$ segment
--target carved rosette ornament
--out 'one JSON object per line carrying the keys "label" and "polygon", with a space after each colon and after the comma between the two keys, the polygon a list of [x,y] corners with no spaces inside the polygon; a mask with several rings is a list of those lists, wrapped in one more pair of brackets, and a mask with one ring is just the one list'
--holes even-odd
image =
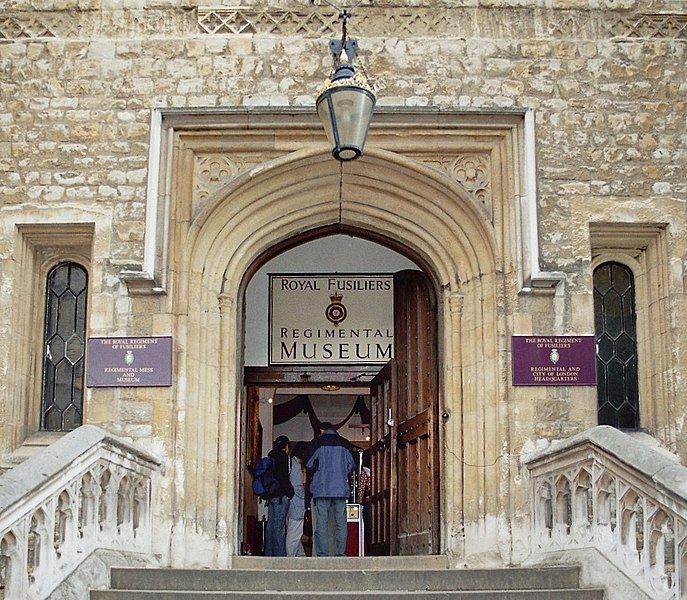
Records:
{"label": "carved rosette ornament", "polygon": [[491,163],[489,154],[462,154],[458,156],[444,156],[428,159],[422,156],[417,156],[418,160],[422,160],[427,164],[443,170],[453,179],[459,183],[476,201],[484,209],[490,220],[493,214],[493,204],[491,180]]}
{"label": "carved rosette ornament", "polygon": [[478,201],[486,206],[490,206],[491,201],[490,184],[490,167],[489,160],[487,155],[470,154],[458,156],[451,164],[448,170],[450,175],[460,182],[465,189],[473,195]]}
{"label": "carved rosette ornament", "polygon": [[202,201],[207,200],[210,196],[223,187],[226,186],[229,181],[234,178],[241,169],[235,162],[224,155],[199,155],[196,159],[196,175],[195,179],[196,185],[196,197]]}

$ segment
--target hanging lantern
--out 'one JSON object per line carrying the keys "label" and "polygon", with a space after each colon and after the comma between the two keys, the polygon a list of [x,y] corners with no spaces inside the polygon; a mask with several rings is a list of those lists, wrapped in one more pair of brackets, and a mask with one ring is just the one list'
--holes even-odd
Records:
{"label": "hanging lantern", "polygon": [[342,40],[331,40],[329,45],[334,61],[334,71],[324,90],[317,98],[316,107],[332,149],[333,156],[342,161],[352,160],[362,155],[368,132],[376,100],[371,88],[363,75],[355,72],[353,65],[358,42],[346,38],[346,22],[350,14],[345,10],[342,14],[343,26]]}

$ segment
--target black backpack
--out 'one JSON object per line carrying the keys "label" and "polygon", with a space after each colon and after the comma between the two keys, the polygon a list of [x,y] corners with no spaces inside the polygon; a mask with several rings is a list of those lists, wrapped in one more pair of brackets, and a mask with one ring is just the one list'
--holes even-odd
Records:
{"label": "black backpack", "polygon": [[254,494],[264,500],[277,497],[281,495],[281,487],[274,474],[274,458],[267,456],[260,459],[253,470],[253,476],[252,489]]}

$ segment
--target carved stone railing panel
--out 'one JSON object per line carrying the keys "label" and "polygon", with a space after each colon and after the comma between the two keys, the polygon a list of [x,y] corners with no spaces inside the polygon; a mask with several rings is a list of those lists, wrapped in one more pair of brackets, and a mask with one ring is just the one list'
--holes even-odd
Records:
{"label": "carved stone railing panel", "polygon": [[[401,7],[391,9],[371,7],[357,9],[355,26],[357,35],[364,37],[391,35],[407,38],[420,37],[457,37],[502,38],[512,36],[513,30],[509,22],[517,23],[519,36],[526,38],[588,39],[607,38],[685,39],[687,35],[687,15],[626,12],[574,10],[548,10],[535,7],[501,8],[445,7],[441,8]],[[304,10],[237,8],[202,8],[198,8],[198,31],[205,34],[263,34],[298,35],[302,37],[336,36],[339,29],[336,12],[327,7]],[[521,17],[508,20],[507,15]]]}
{"label": "carved stone railing panel", "polygon": [[100,37],[127,37],[161,35],[176,36],[193,34],[196,18],[193,12],[182,7],[150,8],[143,9],[81,10],[69,9],[16,11],[4,10],[0,17],[0,42],[6,40],[49,39],[88,39]]}
{"label": "carved stone railing panel", "polygon": [[84,426],[61,439],[42,452],[0,477],[0,590],[4,590],[4,600],[36,600],[45,598],[86,558],[97,548],[147,554],[151,551],[151,504],[153,475],[160,467],[160,462],[94,427]]}
{"label": "carved stone railing panel", "polygon": [[289,35],[295,34],[325,36],[336,35],[340,28],[337,11],[328,10],[324,12],[316,11],[302,11],[271,9],[258,11],[249,8],[227,9],[198,9],[198,22],[199,32],[210,34],[256,34],[263,33]]}
{"label": "carved stone railing panel", "polygon": [[652,599],[659,600],[680,600],[687,595],[684,579],[687,575],[687,491],[679,483],[687,480],[687,469],[659,452],[643,446],[628,435],[609,427],[599,427],[557,445],[524,461],[530,473],[532,508],[532,549],[535,556],[595,547]]}
{"label": "carved stone railing panel", "polygon": [[687,15],[663,14],[637,14],[625,15],[616,15],[605,23],[605,32],[608,36],[628,38],[661,39],[687,39]]}

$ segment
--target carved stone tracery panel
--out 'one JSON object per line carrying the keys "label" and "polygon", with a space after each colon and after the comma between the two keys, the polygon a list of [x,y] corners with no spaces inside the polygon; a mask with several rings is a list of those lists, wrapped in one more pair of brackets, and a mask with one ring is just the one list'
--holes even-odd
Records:
{"label": "carved stone tracery panel", "polygon": [[[258,153],[199,153],[195,155],[194,174],[194,197],[193,215],[197,214],[214,194],[223,188],[242,172],[272,158],[271,155],[262,155]],[[465,154],[429,157],[425,155],[413,157],[418,160],[445,172],[458,183],[474,198],[477,205],[481,206],[489,220],[493,219],[493,204],[491,178],[492,164],[488,153],[466,153]]]}
{"label": "carved stone tracery panel", "polygon": [[[674,13],[661,14],[615,11],[561,10],[534,7],[500,8],[485,7],[421,8],[364,6],[357,9],[354,35],[359,36],[430,37],[445,38],[468,37],[478,39],[510,39],[515,26],[521,38],[592,39],[687,39],[687,15]],[[182,7],[92,11],[88,10],[8,11],[0,18],[0,40],[60,38],[88,39],[96,37],[128,37],[146,35],[184,36],[198,34],[221,35],[277,35],[321,38],[335,36],[340,33],[337,11],[325,5],[311,8],[300,7],[292,9],[276,8],[259,9],[251,7],[223,8],[201,7],[194,11]]]}
{"label": "carved stone tracery panel", "polygon": [[243,152],[229,152],[225,153],[199,153],[195,155],[194,176],[193,214],[196,215],[213,195],[228,184],[241,173],[274,157],[275,153]]}

